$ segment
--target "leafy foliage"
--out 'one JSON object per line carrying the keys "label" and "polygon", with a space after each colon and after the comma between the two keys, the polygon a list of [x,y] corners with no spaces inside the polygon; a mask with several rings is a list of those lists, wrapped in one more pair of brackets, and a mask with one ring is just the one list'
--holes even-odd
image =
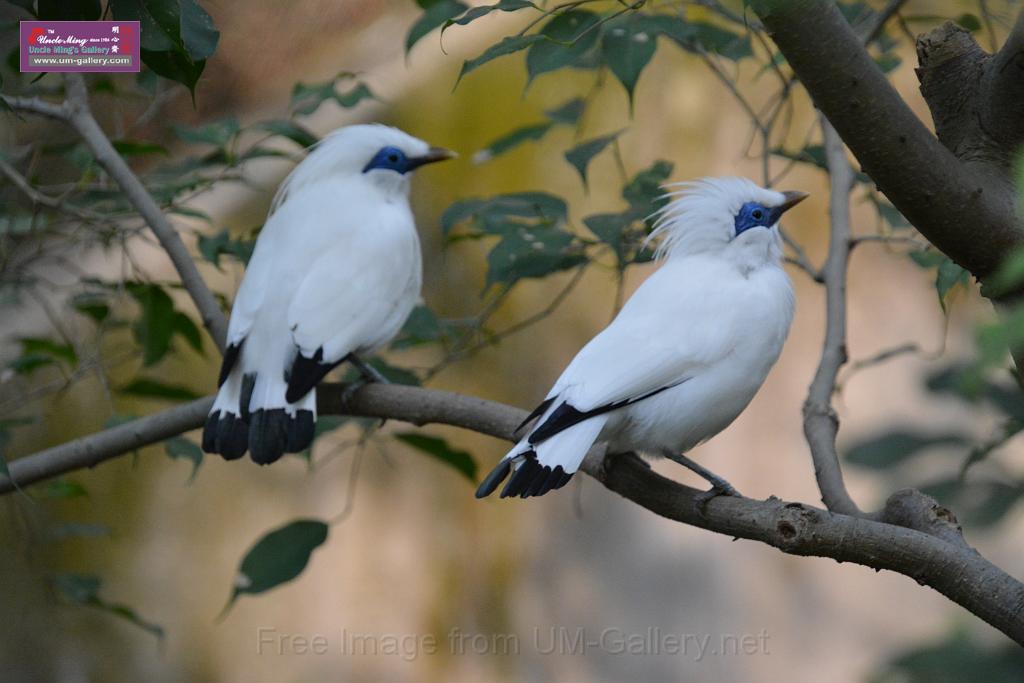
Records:
{"label": "leafy foliage", "polygon": [[264,592],[296,578],[307,565],[313,551],[327,540],[329,526],[322,521],[310,519],[299,519],[266,534],[247,552],[239,568],[233,591],[221,615],[226,614],[240,595],[254,595]]}
{"label": "leafy foliage", "polygon": [[80,605],[94,608],[122,619],[161,639],[164,635],[164,631],[161,626],[143,619],[131,608],[121,604],[108,602],[99,596],[102,584],[101,580],[95,575],[72,573],[63,573],[52,576],[52,583],[57,592],[70,602]]}
{"label": "leafy foliage", "polygon": [[394,435],[397,440],[418,450],[429,455],[453,468],[472,482],[476,484],[477,472],[477,465],[472,456],[467,452],[453,448],[443,439],[410,432]]}
{"label": "leafy foliage", "polygon": [[202,463],[204,458],[204,454],[201,448],[196,444],[187,438],[179,436],[165,441],[165,451],[168,456],[173,459],[183,459],[192,462],[192,467],[189,479],[189,484],[194,480]]}
{"label": "leafy foliage", "polygon": [[196,0],[110,0],[110,7],[114,20],[140,21],[141,56],[145,65],[161,76],[185,85],[194,96],[196,84],[204,69],[206,60],[214,54],[219,40],[219,33],[214,26],[212,19]]}
{"label": "leafy foliage", "polygon": [[1024,652],[1018,647],[1009,642],[993,647],[983,645],[959,629],[937,642],[909,649],[897,655],[877,674],[871,679],[873,683],[954,683],[976,679],[994,683],[1011,683],[1020,679],[1020,673],[1024,668]]}

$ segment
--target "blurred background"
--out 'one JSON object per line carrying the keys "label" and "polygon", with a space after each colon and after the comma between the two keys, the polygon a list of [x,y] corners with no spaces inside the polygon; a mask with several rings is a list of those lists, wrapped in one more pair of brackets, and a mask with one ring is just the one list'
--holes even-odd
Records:
{"label": "blurred background", "polygon": [[[900,575],[814,558],[800,558],[660,519],[582,476],[558,493],[527,501],[474,500],[472,485],[455,471],[388,437],[358,445],[359,427],[349,424],[318,440],[311,460],[292,456],[269,468],[208,457],[191,480],[190,465],[156,446],[64,479],[89,494],[64,497],[42,488],[0,499],[0,657],[4,680],[321,681],[636,680],[790,681],[900,679],[888,666],[909,651],[942,643],[969,658],[1005,647],[1005,638],[941,596]],[[493,61],[454,86],[463,62],[524,25],[523,17],[501,12],[423,39],[406,56],[405,37],[422,12],[412,1],[205,0],[222,37],[191,99],[180,85],[157,92],[161,109],[133,134],[164,146],[175,160],[192,149],[169,130],[234,117],[242,123],[286,116],[295,82],[323,83],[343,71],[355,72],[377,96],[349,109],[327,102],[303,122],[319,135],[348,123],[382,120],[462,156],[417,174],[412,195],[425,256],[425,304],[446,320],[475,316],[482,308],[488,243],[466,240],[445,246],[439,216],[453,201],[498,193],[543,190],[569,199],[572,228],[582,232],[581,216],[622,209],[621,181],[663,158],[674,163],[671,181],[737,173],[762,182],[762,160],[749,152],[750,118],[697,54],[661,48],[637,85],[634,110],[617,82],[594,87],[591,73],[562,71],[537,78],[528,89],[521,55]],[[975,354],[976,329],[993,315],[972,284],[950,290],[944,311],[936,294],[936,273],[908,259],[906,244],[865,242],[852,253],[849,288],[849,352],[837,399],[848,488],[862,508],[874,509],[897,488],[953,480],[970,449],[998,434],[1007,416],[985,401],[970,403],[935,389],[936,375]],[[693,455],[748,496],[820,503],[801,423],[801,407],[819,358],[824,328],[824,289],[793,267],[798,309],[788,343],[762,391],[739,420]],[[528,408],[539,401],[572,355],[614,315],[618,283],[614,267],[590,267],[560,306],[534,325],[442,367],[427,384]],[[0,382],[3,417],[33,415],[36,421],[11,432],[8,460],[99,430],[116,416],[151,414],[166,403],[109,393],[99,377],[87,376],[59,393],[37,391],[60,374],[27,377],[6,372]],[[294,518],[334,519],[327,541],[296,580],[259,596],[244,596],[218,621],[242,559],[259,537]],[[243,182],[222,183],[191,201],[213,224],[179,216],[176,223],[191,244],[198,234],[243,233],[261,224],[276,185],[292,165],[284,158],[246,163]],[[1024,507],[1001,488],[1003,497],[960,491],[962,504],[990,515],[965,520],[968,541],[1013,576],[1024,576]],[[812,197],[787,216],[787,231],[819,265],[827,249],[828,177],[810,164],[795,164],[777,187],[809,191]],[[490,161],[473,157],[502,134],[536,120],[574,94],[590,98],[584,119]],[[569,272],[521,282],[494,312],[498,330],[541,312],[574,276]],[[184,347],[148,374],[207,394],[214,390],[218,358],[207,338],[203,355]],[[51,579],[62,572],[100,576],[103,603],[128,606],[141,621],[161,627],[163,637],[63,596]],[[17,356],[16,338],[49,334],[54,323],[39,299],[9,296],[2,301],[6,359]],[[485,473],[506,450],[506,443],[455,429],[432,426],[417,430],[470,453]],[[616,152],[595,157],[586,186],[561,154],[574,143],[623,129]],[[1009,484],[1024,477],[1020,443],[1011,439],[969,473]],[[14,150],[39,136],[70,142],[74,136],[56,124],[5,117],[0,143]],[[903,39],[891,80],[925,122],[931,119],[915,85],[913,46]],[[76,269],[113,278],[126,268],[121,250],[97,248],[67,255]],[[727,65],[746,98],[763,103],[776,87],[754,62]],[[156,281],[176,278],[158,247],[139,236],[131,245],[132,260]],[[816,133],[814,111],[799,90],[784,143],[795,150]],[[625,653],[630,638],[651,638],[651,630],[684,638],[684,653]],[[977,3],[909,1],[905,15],[954,17],[977,11]],[[389,352],[386,361],[404,369],[434,367],[442,353],[431,346]],[[100,92],[92,103],[106,125],[126,110],[138,117],[153,101],[127,102]],[[240,264],[201,267],[214,290],[231,298],[243,272]],[[926,436],[919,456],[896,462],[878,435]],[[854,233],[875,234],[880,220],[875,206],[854,193]],[[136,358],[108,368],[114,385],[126,383],[140,367]],[[627,296],[655,266],[629,267],[622,287]],[[658,462],[659,473],[703,486],[687,472]],[[583,633],[590,646],[571,651],[555,641]],[[56,282],[78,280],[56,262],[47,271]],[[87,323],[56,315],[72,337]],[[894,349],[892,358],[854,370],[853,365]],[[327,651],[316,655],[301,644],[320,636]],[[995,15],[1013,18],[1014,5],[996,2]],[[383,435],[414,431],[407,425],[388,423]],[[789,164],[778,155],[770,160],[773,176]]]}

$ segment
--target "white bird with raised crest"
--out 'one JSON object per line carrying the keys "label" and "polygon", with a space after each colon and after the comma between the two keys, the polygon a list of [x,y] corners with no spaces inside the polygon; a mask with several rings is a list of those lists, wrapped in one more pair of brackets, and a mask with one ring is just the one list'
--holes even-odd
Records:
{"label": "white bird with raised crest", "polygon": [[420,246],[409,201],[410,173],[420,166],[454,157],[450,151],[434,147],[395,128],[376,124],[346,126],[325,137],[281,184],[258,239],[233,306],[217,396],[203,432],[203,449],[235,460],[249,451],[254,462],[268,465],[284,453],[303,451],[313,440],[316,417],[315,385],[334,367],[348,360],[367,378],[380,378],[358,357],[384,345],[398,333],[420,296],[422,273]]}
{"label": "white bird with raised crest", "polygon": [[608,454],[636,451],[669,458],[698,473],[713,485],[700,501],[704,503],[716,495],[737,493],[728,482],[686,457],[686,452],[724,430],[749,404],[778,358],[791,325],[795,303],[791,284],[782,267],[782,242],[778,226],[782,214],[808,196],[804,193],[767,190],[744,178],[708,178],[669,187],[671,201],[659,212],[651,238],[661,240],[655,255],[663,264],[633,294],[613,321],[575,356],[543,401],[521,426],[533,425],[481,484],[476,497],[487,497],[508,477],[500,496],[537,496],[566,485],[595,443],[606,442]]}

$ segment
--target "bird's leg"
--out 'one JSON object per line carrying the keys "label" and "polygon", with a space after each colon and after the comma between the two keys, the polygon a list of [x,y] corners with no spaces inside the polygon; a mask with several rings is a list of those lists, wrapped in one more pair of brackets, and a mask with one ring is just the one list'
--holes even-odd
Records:
{"label": "bird's leg", "polygon": [[726,480],[700,465],[686,456],[672,451],[663,451],[665,457],[693,471],[711,484],[712,488],[696,496],[695,502],[698,513],[704,518],[707,504],[714,498],[722,495],[735,496],[740,496],[739,492]]}
{"label": "bird's leg", "polygon": [[[342,400],[343,406],[364,384],[373,383],[389,384],[392,383],[378,371],[360,358],[354,353],[349,353],[346,358],[359,373],[360,377],[348,385],[342,392]],[[386,419],[381,419],[379,427],[386,423]]]}
{"label": "bird's leg", "polygon": [[385,384],[390,384],[390,381],[386,378],[377,370],[361,359],[354,353],[349,353],[347,359],[360,374],[362,378],[362,383],[375,382]]}

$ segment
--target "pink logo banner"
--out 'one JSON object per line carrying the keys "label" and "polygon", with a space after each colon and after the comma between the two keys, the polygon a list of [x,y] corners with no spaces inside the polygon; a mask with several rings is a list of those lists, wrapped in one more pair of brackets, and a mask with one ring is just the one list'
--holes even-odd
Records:
{"label": "pink logo banner", "polygon": [[20,21],[20,72],[139,72],[141,67],[140,46],[140,21],[39,21]]}

